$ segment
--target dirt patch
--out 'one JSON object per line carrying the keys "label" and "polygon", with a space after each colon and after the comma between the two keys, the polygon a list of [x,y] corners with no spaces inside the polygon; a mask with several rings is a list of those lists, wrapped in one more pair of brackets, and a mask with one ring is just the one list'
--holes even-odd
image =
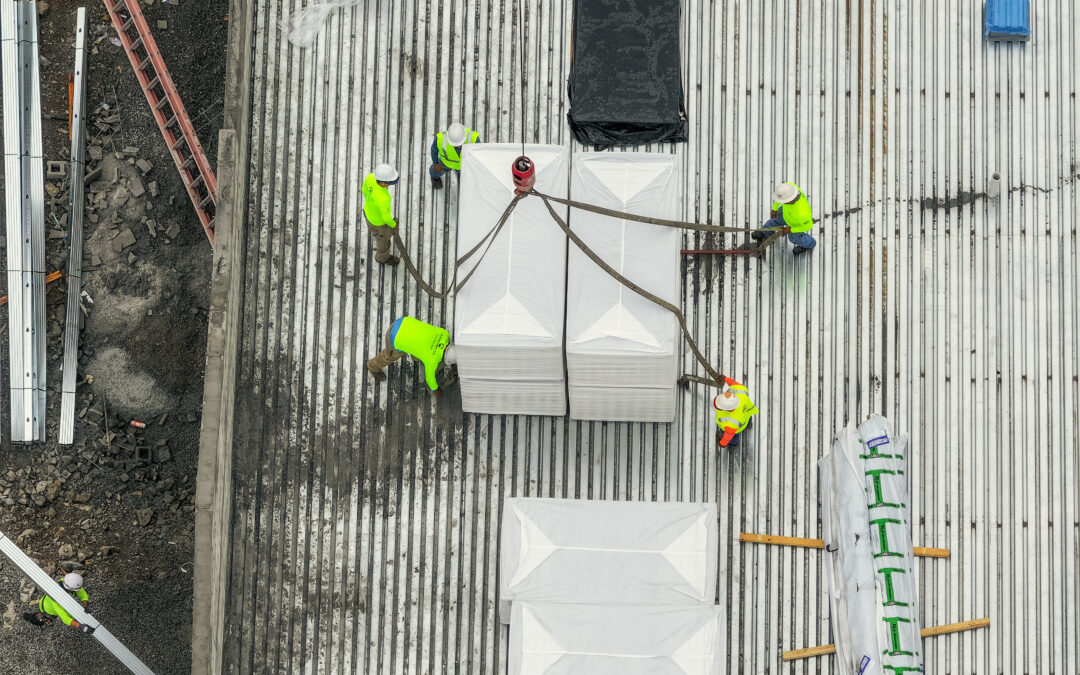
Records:
{"label": "dirt patch", "polygon": [[97,388],[111,405],[114,411],[118,414],[140,420],[163,413],[173,408],[176,404],[175,400],[164,390],[156,380],[136,365],[126,351],[117,347],[109,347],[98,352],[86,369],[100,384]]}
{"label": "dirt patch", "polygon": [[[82,567],[95,615],[157,673],[190,673],[194,490],[209,294],[211,250],[140,87],[100,3],[51,0],[39,26],[44,151],[46,160],[69,160],[67,75],[72,70],[76,7],[88,6],[89,32],[87,130],[90,153],[83,254],[84,319],[82,324],[75,445],[57,446],[66,293],[64,280],[49,285],[47,293],[48,405],[46,443],[8,447],[8,414],[0,414],[0,528],[52,574],[62,574],[61,565]],[[186,0],[176,3],[141,3],[150,27],[167,22],[153,33],[212,165],[216,163],[217,132],[222,119],[228,0]],[[0,561],[0,662],[5,672],[110,674],[128,672],[113,657],[84,636],[64,627],[35,628],[19,617],[38,595],[12,567]],[[68,188],[66,181],[47,182],[47,269],[67,271]],[[0,307],[0,379],[7,381],[7,309]],[[9,410],[7,386],[0,388],[0,410]],[[147,423],[145,430],[130,426],[132,418]],[[6,293],[6,277],[0,277],[0,294]]]}

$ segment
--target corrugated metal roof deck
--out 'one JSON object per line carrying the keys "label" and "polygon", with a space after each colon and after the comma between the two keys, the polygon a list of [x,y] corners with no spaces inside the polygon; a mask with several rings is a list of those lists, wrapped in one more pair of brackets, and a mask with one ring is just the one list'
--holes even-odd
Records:
{"label": "corrugated metal roof deck", "polygon": [[[523,97],[531,142],[572,144],[565,122],[572,3],[527,1],[528,85],[517,78],[516,5],[509,0],[375,1],[334,14],[314,50],[289,47],[278,23],[300,0],[258,0],[254,5],[251,131],[243,316],[236,405],[233,538],[224,669],[228,672],[492,673],[504,668],[507,636],[495,616],[497,539],[501,498],[512,495],[717,501],[722,524],[719,603],[726,605],[730,672],[836,672],[827,658],[780,665],[780,650],[831,642],[820,552],[738,544],[738,531],[818,537],[816,461],[840,425],[880,411],[914,439],[916,544],[951,548],[952,559],[919,561],[923,623],[928,626],[989,615],[991,629],[924,641],[927,673],[1076,673],[1080,592],[1077,582],[1080,480],[1077,235],[1077,7],[1069,0],[1034,0],[1029,45],[984,43],[981,2],[943,1],[684,3],[684,78],[692,142],[675,147],[687,176],[685,217],[727,224],[755,223],[766,217],[771,184],[791,178],[805,188],[818,216],[816,251],[798,259],[776,248],[765,261],[700,258],[686,265],[684,308],[714,363],[751,387],[763,412],[742,451],[716,454],[706,391],[698,387],[684,393],[675,424],[580,423],[561,418],[461,416],[452,396],[432,400],[408,360],[377,386],[362,369],[392,319],[403,314],[451,326],[452,304],[422,296],[405,273],[376,266],[359,215],[359,183],[377,161],[396,162],[404,177],[393,193],[403,235],[428,277],[442,278],[454,249],[454,211],[425,178],[431,133],[460,119],[492,141],[520,141]],[[988,200],[984,188],[994,170],[1002,174],[1002,197]]]}

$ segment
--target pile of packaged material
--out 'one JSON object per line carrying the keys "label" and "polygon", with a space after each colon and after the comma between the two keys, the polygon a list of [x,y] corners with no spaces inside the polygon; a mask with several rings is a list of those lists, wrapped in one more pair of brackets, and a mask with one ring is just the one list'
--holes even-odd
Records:
{"label": "pile of packaged material", "polygon": [[570,129],[581,143],[603,147],[648,143],[656,141],[688,141],[688,124],[683,95],[680,40],[681,0],[574,0],[572,54],[567,90],[571,108],[567,116]]}
{"label": "pile of packaged material", "polygon": [[509,498],[505,500],[501,533],[499,619],[510,624],[509,673],[594,673],[683,672],[698,675],[718,675],[722,670],[723,649],[721,616],[715,602],[717,571],[717,517],[715,504],[636,502]]}
{"label": "pile of packaged material", "polygon": [[865,675],[882,675],[899,672],[923,672],[919,615],[914,572],[909,479],[910,460],[906,436],[896,436],[886,418],[874,415],[855,430],[853,426],[843,429],[834,442],[832,452],[819,461],[820,489],[823,512],[823,533],[826,546],[826,575],[828,580],[837,657],[843,672],[856,672]]}
{"label": "pile of packaged material", "polygon": [[[453,336],[456,347],[463,410],[467,413],[565,415],[566,403],[563,346],[566,264],[566,240],[541,200],[533,197],[520,201],[485,253],[483,247],[457,272],[459,281],[475,269],[467,284],[457,293]],[[458,220],[457,254],[459,258],[482,240],[499,219],[514,196],[510,165],[521,153],[521,145],[503,144],[466,145],[463,152]],[[560,146],[528,145],[524,152],[536,165],[536,189],[552,196],[567,197],[569,149]],[[566,207],[558,207],[561,216],[566,218]]]}
{"label": "pile of packaged material", "polygon": [[[577,247],[572,245],[568,261],[566,352],[571,417],[577,419],[670,422],[674,419],[680,336],[675,316],[615,280]],[[574,199],[618,211],[671,220],[678,219],[681,187],[674,154],[600,153],[575,157],[570,193]],[[572,208],[570,226],[593,252],[632,283],[676,306],[680,303],[679,270],[680,230],[673,228],[620,219]]]}

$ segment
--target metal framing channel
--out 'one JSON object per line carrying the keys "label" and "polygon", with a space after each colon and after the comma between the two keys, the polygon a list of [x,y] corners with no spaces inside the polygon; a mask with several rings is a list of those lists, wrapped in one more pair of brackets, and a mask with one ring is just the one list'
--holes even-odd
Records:
{"label": "metal framing channel", "polygon": [[45,441],[47,359],[45,310],[46,298],[44,184],[44,171],[38,42],[37,2],[24,2],[25,31],[23,55],[24,61],[24,85],[30,96],[22,101],[28,117],[23,121],[23,130],[29,129],[29,155],[24,158],[24,167],[28,175],[29,192],[23,207],[29,206],[31,247],[30,256],[31,327],[30,336],[34,367],[32,371],[33,401],[33,441]]}
{"label": "metal framing channel", "polygon": [[63,386],[59,440],[61,444],[73,444],[76,394],[76,378],[78,366],[79,332],[81,323],[80,308],[82,245],[83,241],[82,230],[84,207],[84,189],[85,159],[84,130],[85,124],[86,8],[78,8],[75,53],[71,157],[69,173],[70,177],[69,258],[67,280],[67,301],[65,331],[63,374]]}
{"label": "metal framing channel", "polygon": [[[214,243],[214,219],[217,191],[216,178],[149,28],[136,0],[103,0],[113,25],[134,69],[136,76],[149,104],[201,223],[210,242]],[[122,15],[118,6],[128,12],[128,18]],[[138,35],[133,38],[129,32],[133,28]]]}
{"label": "metal framing channel", "polygon": [[9,365],[11,420],[11,438],[16,441],[26,435],[22,422],[24,418],[22,344],[16,337],[23,335],[22,291],[22,221],[21,98],[18,51],[17,4],[4,2],[0,4],[0,49],[2,53],[4,98],[4,123],[6,196],[6,242],[7,284],[9,291]]}
{"label": "metal framing channel", "polygon": [[9,342],[12,423],[10,439],[14,442],[30,442],[44,439],[46,382],[44,315],[45,282],[44,263],[44,191],[37,39],[37,7],[35,2],[3,3],[0,14],[3,25],[5,128],[5,168],[7,179],[7,249],[10,335]]}
{"label": "metal framing channel", "polygon": [[137,675],[154,675],[152,670],[144,664],[114,636],[92,615],[86,612],[80,603],[73,598],[16,545],[0,531],[0,552],[9,558],[12,563],[31,579],[39,589],[59,605],[74,619],[80,623],[93,628],[92,636],[133,673]]}

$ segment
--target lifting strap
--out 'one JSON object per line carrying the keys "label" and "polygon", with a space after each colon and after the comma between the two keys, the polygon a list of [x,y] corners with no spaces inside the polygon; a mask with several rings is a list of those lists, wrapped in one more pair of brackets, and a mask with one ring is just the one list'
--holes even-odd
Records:
{"label": "lifting strap", "polygon": [[[550,214],[563,232],[585,255],[610,276],[630,290],[671,312],[678,320],[683,334],[696,359],[710,376],[711,380],[688,374],[682,376],[681,380],[698,382],[715,386],[723,386],[724,378],[705,358],[689,330],[683,313],[680,308],[639,287],[609,265],[580,239],[552,207],[551,202],[615,218],[668,227],[705,232],[735,233],[755,231],[759,228],[743,228],[706,225],[692,222],[671,220],[647,217],[544,194],[534,190],[524,193],[516,194],[504,211],[498,221],[481,239],[478,243],[455,262],[453,277],[445,290],[438,291],[423,279],[409,255],[396,229],[392,227],[391,234],[399,254],[410,274],[421,289],[436,299],[445,299],[453,291],[459,293],[479,266],[520,200],[529,195],[539,197],[544,203]],[[483,252],[465,277],[455,285],[458,270],[483,247]],[[786,228],[781,228],[762,241],[757,250],[763,251],[778,238],[786,233]]]}

